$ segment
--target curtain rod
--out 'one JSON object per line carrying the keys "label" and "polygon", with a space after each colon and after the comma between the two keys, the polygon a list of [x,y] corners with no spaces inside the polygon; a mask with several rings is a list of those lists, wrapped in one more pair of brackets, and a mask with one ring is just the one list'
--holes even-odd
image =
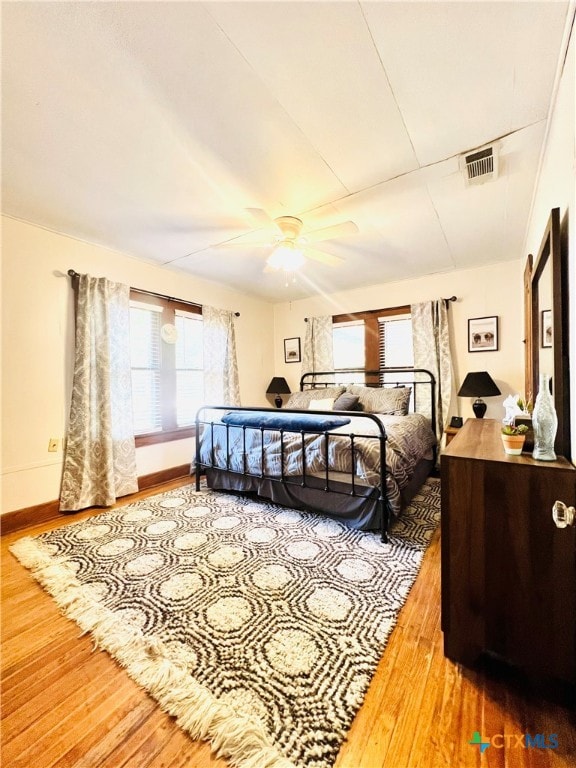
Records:
{"label": "curtain rod", "polygon": [[[187,304],[188,304],[202,308],[202,305],[192,301],[180,299],[163,294],[158,293],[146,290],[135,288],[131,289],[144,294],[149,295],[160,298],[170,301],[176,301]],[[81,277],[79,273],[72,269],[69,269],[67,273],[71,278],[76,278]],[[240,312],[233,312],[236,317],[240,316]]]}
{"label": "curtain rod", "polygon": [[[450,303],[453,302],[457,301],[457,297],[454,295],[448,298],[444,298],[443,300],[445,303],[447,308],[448,308]],[[304,321],[308,323],[309,318],[305,316]],[[351,313],[349,314],[353,314],[355,313]]]}

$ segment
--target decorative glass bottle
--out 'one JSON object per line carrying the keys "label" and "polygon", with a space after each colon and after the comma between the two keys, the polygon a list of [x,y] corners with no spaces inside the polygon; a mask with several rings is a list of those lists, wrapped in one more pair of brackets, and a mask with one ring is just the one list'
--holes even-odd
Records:
{"label": "decorative glass bottle", "polygon": [[554,445],[558,422],[557,415],[555,410],[553,397],[550,390],[550,376],[546,374],[539,374],[539,390],[536,399],[532,416],[534,435],[534,447],[532,455],[535,460],[552,461],[556,459],[556,454],[554,450]]}

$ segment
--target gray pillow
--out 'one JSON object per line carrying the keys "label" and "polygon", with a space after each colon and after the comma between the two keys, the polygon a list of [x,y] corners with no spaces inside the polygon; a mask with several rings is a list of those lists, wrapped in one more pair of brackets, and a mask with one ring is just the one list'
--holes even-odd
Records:
{"label": "gray pillow", "polygon": [[359,398],[358,396],[348,392],[343,392],[336,400],[333,405],[333,410],[337,410],[350,411],[358,410],[358,404]]}
{"label": "gray pillow", "polygon": [[292,409],[301,409],[308,410],[310,406],[310,401],[331,398],[337,399],[345,390],[345,386],[323,387],[292,393],[284,407]]}
{"label": "gray pillow", "polygon": [[348,392],[359,396],[359,404],[362,410],[371,413],[377,413],[391,415],[407,415],[411,392],[411,387],[384,387],[378,388],[350,385],[347,389]]}

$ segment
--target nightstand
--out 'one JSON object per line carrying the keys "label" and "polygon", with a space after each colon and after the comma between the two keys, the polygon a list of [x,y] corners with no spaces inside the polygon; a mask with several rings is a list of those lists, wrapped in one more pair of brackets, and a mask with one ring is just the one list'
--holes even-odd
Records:
{"label": "nightstand", "polygon": [[451,441],[454,437],[459,431],[460,428],[458,428],[449,426],[445,428],[444,433],[446,437],[445,444],[447,447]]}

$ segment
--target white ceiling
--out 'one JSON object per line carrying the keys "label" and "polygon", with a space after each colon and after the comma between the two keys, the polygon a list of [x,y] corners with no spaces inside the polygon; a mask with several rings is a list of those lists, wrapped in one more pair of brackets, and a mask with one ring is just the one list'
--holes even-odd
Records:
{"label": "white ceiling", "polygon": [[[314,2],[6,2],[2,8],[3,213],[162,265],[216,281],[274,302],[522,257],[527,220],[570,4],[558,2]],[[270,220],[279,215],[300,215],[308,231],[350,220],[358,226],[358,234],[315,246],[345,260],[336,268],[308,260],[296,282],[286,286],[283,274],[263,272],[268,248],[223,248],[216,245],[240,235],[273,236]],[[499,139],[500,177],[480,186],[466,187],[458,164],[459,154]]]}

